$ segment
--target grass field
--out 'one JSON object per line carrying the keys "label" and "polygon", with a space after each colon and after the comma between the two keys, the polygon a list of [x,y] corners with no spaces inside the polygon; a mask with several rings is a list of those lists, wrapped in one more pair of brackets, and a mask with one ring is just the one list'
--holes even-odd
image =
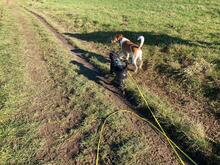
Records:
{"label": "grass field", "polygon": [[[79,1],[67,0],[41,0],[35,1],[31,0],[11,1],[0,2],[0,37],[4,39],[0,41],[0,123],[0,164],[88,164],[94,164],[100,126],[104,118],[110,113],[124,107],[124,103],[116,102],[117,98],[91,78],[92,73],[73,60],[73,55],[32,15],[18,5],[22,5],[40,14],[53,26],[66,37],[69,42],[78,47],[86,59],[101,72],[105,74],[109,72],[108,52],[113,49],[119,51],[118,45],[113,45],[109,42],[116,33],[121,33],[135,42],[139,35],[145,36],[144,53],[144,68],[137,75],[133,74],[150,105],[159,119],[169,136],[195,160],[200,164],[217,164],[220,159],[219,150],[220,138],[219,133],[220,125],[219,121],[220,93],[220,31],[220,3],[216,0],[209,0],[205,1],[193,0],[185,1],[161,0],[157,1],[143,0],[133,1],[129,0],[113,1],[83,0]],[[179,164],[168,144],[145,123],[131,115],[119,114],[109,120],[104,133],[104,141],[101,151],[100,164]],[[126,82],[126,98],[144,117],[149,118],[146,108],[133,82],[128,78]]]}
{"label": "grass field", "polygon": [[[79,73],[79,66],[69,63],[74,59],[71,53],[67,51],[59,41],[35,18],[17,5],[13,3],[8,5],[1,1],[1,36],[4,40],[1,41],[1,103],[0,120],[1,124],[0,131],[0,164],[46,164],[50,163],[55,164],[94,164],[95,158],[95,154],[98,141],[98,136],[97,132],[102,121],[106,116],[119,108],[107,96],[110,94],[104,89],[83,75]],[[122,113],[109,119],[105,133],[104,139],[106,142],[102,146],[100,161],[105,164],[123,164],[127,162],[134,164],[138,159],[141,163],[147,161],[142,159],[142,154],[149,157],[148,162],[162,162],[166,164],[170,162],[177,163],[171,150],[168,154],[169,159],[163,159],[163,153],[152,156],[155,151],[155,145],[149,137],[149,134],[143,134],[135,129],[138,127],[145,127],[146,131],[150,132],[155,136],[155,132],[143,122],[136,119],[131,116],[125,117]],[[158,136],[154,141],[168,151],[167,144],[163,144]],[[135,122],[139,122],[139,125],[134,125]],[[155,157],[159,159],[154,160]]]}
{"label": "grass field", "polygon": [[145,36],[146,40],[144,49],[145,60],[148,67],[153,67],[161,74],[177,81],[180,88],[184,88],[188,92],[193,92],[194,97],[207,97],[213,106],[213,111],[218,113],[219,85],[219,45],[219,10],[220,4],[216,1],[208,1],[204,2],[198,1],[178,1],[178,4],[174,1],[161,0],[156,2],[139,0],[134,2],[132,1],[108,1],[82,1],[78,2],[65,0],[66,1],[40,1],[36,3],[32,1],[27,1],[31,5],[48,16],[51,20],[56,22],[60,30],[69,36],[97,44],[99,49],[108,50],[112,48],[117,48],[110,46],[110,40],[116,32],[122,33],[130,39],[135,41],[140,34]]}

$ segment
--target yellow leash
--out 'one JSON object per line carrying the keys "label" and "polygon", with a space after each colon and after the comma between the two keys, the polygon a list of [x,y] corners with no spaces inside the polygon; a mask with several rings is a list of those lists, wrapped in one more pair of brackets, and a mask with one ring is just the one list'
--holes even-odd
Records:
{"label": "yellow leash", "polygon": [[[163,132],[159,129],[152,123],[147,119],[142,117],[131,111],[127,110],[120,110],[116,111],[107,116],[104,121],[101,128],[100,133],[97,149],[96,158],[96,165],[100,164],[99,163],[99,155],[102,138],[102,136],[104,129],[104,127],[108,119],[112,116],[118,113],[122,112],[131,113],[136,117],[146,122],[156,130],[162,135],[164,136]],[[191,164],[197,165],[197,163],[190,158],[181,148],[177,145],[168,137],[172,144],[186,157],[193,163]]]}
{"label": "yellow leash", "polygon": [[158,125],[165,137],[175,153],[180,161],[181,164],[184,165],[185,165],[184,161],[182,160],[180,156],[177,152],[175,148],[172,144],[169,138],[166,134],[159,121],[154,114],[149,105],[145,97],[144,96],[144,95],[140,89],[140,88],[136,82],[135,84],[135,81],[131,74],[128,72],[128,73],[131,78],[133,82],[136,86],[139,92],[145,103],[147,107],[150,111],[154,119]]}
{"label": "yellow leash", "polygon": [[104,128],[105,125],[108,118],[109,118],[115,114],[121,112],[126,112],[131,113],[138,118],[145,121],[154,128],[165,137],[170,145],[177,156],[179,160],[182,165],[185,165],[184,161],[182,159],[176,150],[175,147],[185,156],[195,165],[197,165],[198,164],[194,161],[182,150],[167,136],[164,130],[158,120],[149,106],[149,105],[146,99],[140,89],[140,88],[136,82],[135,84],[135,81],[131,74],[129,73],[128,73],[131,78],[133,82],[136,86],[138,90],[146,105],[150,111],[152,115],[157,123],[159,127],[160,128],[158,128],[148,120],[142,117],[131,111],[127,110],[120,110],[112,113],[106,117],[103,123],[100,131],[100,135],[97,148],[96,161],[96,165],[100,164],[99,163],[99,153],[102,139],[102,135]]}

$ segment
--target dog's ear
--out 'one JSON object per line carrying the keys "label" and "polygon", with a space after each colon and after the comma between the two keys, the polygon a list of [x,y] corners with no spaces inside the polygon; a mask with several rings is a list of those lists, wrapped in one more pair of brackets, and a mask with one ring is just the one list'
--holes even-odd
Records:
{"label": "dog's ear", "polygon": [[123,38],[123,35],[121,34],[117,34],[116,36],[119,41],[121,38]]}
{"label": "dog's ear", "polygon": [[117,41],[117,34],[111,41],[111,43],[116,43]]}
{"label": "dog's ear", "polygon": [[113,43],[115,43],[119,41],[123,38],[123,35],[121,34],[116,34],[113,40],[110,41]]}
{"label": "dog's ear", "polygon": [[115,53],[116,52],[112,50],[109,54],[114,55]]}
{"label": "dog's ear", "polygon": [[112,59],[114,55],[114,52],[112,50],[109,54],[110,59]]}

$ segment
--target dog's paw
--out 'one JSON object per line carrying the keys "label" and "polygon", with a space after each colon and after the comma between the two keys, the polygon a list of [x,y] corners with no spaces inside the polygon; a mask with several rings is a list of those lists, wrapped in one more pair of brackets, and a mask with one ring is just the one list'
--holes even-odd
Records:
{"label": "dog's paw", "polygon": [[135,69],[134,72],[136,75],[138,73],[138,69]]}

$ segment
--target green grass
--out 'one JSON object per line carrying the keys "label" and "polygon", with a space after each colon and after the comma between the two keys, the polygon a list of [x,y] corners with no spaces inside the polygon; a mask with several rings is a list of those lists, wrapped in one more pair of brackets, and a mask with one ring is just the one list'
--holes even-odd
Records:
{"label": "green grass", "polygon": [[[204,99],[209,103],[213,112],[219,113],[219,94],[220,86],[219,81],[220,77],[219,66],[219,50],[220,46],[219,39],[220,19],[219,21],[220,4],[217,0],[201,1],[197,0],[183,1],[170,1],[166,0],[154,1],[139,0],[135,1],[114,1],[110,1],[104,0],[100,1],[94,0],[72,1],[68,0],[48,1],[35,2],[26,0],[26,4],[30,7],[44,14],[50,23],[54,25],[60,32],[64,33],[67,38],[81,49],[89,61],[104,73],[108,73],[108,63],[99,54],[101,53],[105,55],[112,49],[118,49],[118,47],[110,45],[110,39],[118,32],[122,33],[131,40],[135,41],[139,35],[144,35],[146,39],[144,47],[144,60],[158,75],[167,77],[167,87],[169,92],[181,93],[184,91],[196,99]],[[208,141],[204,131],[205,127],[200,121],[193,121],[186,115],[176,110],[164,100],[151,92],[146,88],[141,86],[149,101],[151,106],[155,108],[155,112],[160,119],[165,121],[164,125],[174,125],[178,131],[182,132],[180,136],[184,135],[188,138],[188,142],[194,146],[193,149],[198,148],[204,151],[210,152],[211,145]],[[128,80],[127,89],[134,96],[138,97],[138,93],[135,91],[135,87],[131,85],[130,79]],[[140,106],[143,104],[140,100],[136,98],[139,102]]]}
{"label": "green grass", "polygon": [[[105,91],[94,83],[93,81],[89,81],[84,75],[79,74],[80,68],[70,63],[73,55],[68,52],[63,50],[59,42],[55,42],[53,37],[49,35],[47,31],[43,30],[42,26],[35,22],[34,24],[37,32],[39,35],[39,42],[41,49],[45,50],[43,58],[48,64],[48,69],[51,76],[58,83],[58,87],[64,90],[68,97],[69,101],[68,105],[71,109],[64,110],[67,114],[75,113],[79,113],[81,117],[84,116],[81,122],[76,124],[76,128],[65,128],[69,118],[64,118],[60,121],[52,121],[59,124],[64,128],[67,129],[69,133],[56,138],[53,147],[58,149],[69,141],[72,141],[74,145],[79,145],[79,153],[74,155],[74,158],[67,161],[72,162],[76,161],[80,163],[88,163],[92,164],[94,161],[99,134],[96,132],[102,121],[106,116],[117,109],[114,105],[106,99],[105,95],[107,95]],[[144,143],[142,139],[146,136],[132,131],[131,132],[126,119],[120,114],[113,117],[115,118],[108,121],[107,127],[104,132],[104,141],[108,143],[103,143],[101,150],[101,161],[104,163],[109,160],[109,153],[111,153],[111,149],[109,145],[115,145],[119,144],[123,145],[118,148],[120,151],[117,155],[116,159],[111,159],[112,163],[119,164],[125,163],[120,159],[121,155],[124,155],[124,159],[130,163],[136,162],[136,158],[131,155],[142,153],[141,148],[147,148],[148,145]],[[58,155],[59,156],[52,161],[62,162],[66,160],[62,158],[62,155]],[[130,143],[135,143],[140,146],[131,151]],[[77,141],[79,135],[81,139]],[[45,143],[41,145],[44,147]],[[124,154],[129,153],[127,156]],[[115,135],[112,135],[113,131]],[[146,155],[147,151],[145,151]]]}
{"label": "green grass", "polygon": [[[145,61],[159,74],[168,78],[169,90],[177,93],[182,89],[192,92],[195,98],[208,98],[213,107],[214,111],[218,110],[219,103],[218,98],[219,82],[219,11],[220,4],[216,1],[170,1],[166,0],[154,1],[139,0],[135,1],[125,1],[89,0],[75,1],[65,0],[37,1],[23,0],[21,4],[25,3],[36,10],[41,12],[47,17],[51,24],[55,25],[61,32],[65,33],[68,39],[82,49],[88,60],[103,72],[108,73],[108,63],[100,54],[107,54],[109,50],[119,48],[110,44],[110,39],[116,32],[120,32],[135,41],[139,34],[145,35],[144,55]],[[79,162],[93,164],[98,138],[97,131],[103,119],[117,108],[112,103],[105,99],[107,94],[105,90],[86,77],[86,70],[79,66],[71,64],[72,54],[66,51],[56,40],[35,18],[28,15],[30,21],[34,26],[36,43],[40,46],[42,57],[47,67],[50,76],[54,83],[54,88],[61,91],[65,104],[61,104],[54,102],[44,106],[42,111],[32,112],[28,111],[30,95],[37,97],[37,92],[27,86],[31,84],[26,76],[24,57],[24,40],[20,30],[16,28],[21,26],[11,14],[14,9],[0,6],[0,37],[4,39],[0,41],[0,117],[0,164],[11,164],[56,163],[61,164]],[[104,142],[101,152],[101,163],[106,164],[136,164],[141,155],[148,156],[148,148],[155,147],[148,143],[147,136],[133,128],[131,123],[122,115],[117,115],[108,122],[104,136]],[[210,157],[211,146],[206,137],[203,124],[197,121],[192,121],[184,114],[175,110],[172,106],[140,84],[151,106],[167,130],[174,127],[171,133],[175,132],[174,138],[192,146],[188,151],[194,153],[196,149],[200,150]],[[126,89],[132,101],[137,103],[140,108],[144,107],[140,97],[128,78]],[[50,136],[44,135],[44,130],[49,127]],[[33,117],[42,117],[36,121]],[[157,160],[153,163],[158,163],[162,160]],[[46,158],[42,155],[46,153]]]}
{"label": "green grass", "polygon": [[[220,76],[219,67],[219,50],[220,44],[218,39],[219,34],[220,22],[218,18],[220,5],[217,1],[211,0],[203,2],[195,0],[189,1],[175,1],[161,0],[156,2],[139,0],[134,2],[130,1],[110,1],[84,0],[79,2],[66,0],[64,1],[42,1],[37,3],[32,1],[25,1],[34,8],[43,13],[50,18],[51,22],[56,22],[59,29],[63,32],[72,37],[96,43],[99,47],[103,47],[108,51],[110,46],[110,40],[116,32],[122,33],[127,37],[134,41],[137,39],[138,35],[144,35],[146,39],[144,48],[144,52],[145,61],[151,63],[155,69],[159,68],[163,65],[173,70],[173,79],[179,83],[186,82],[181,85],[189,92],[194,89],[195,97],[206,97],[209,101],[213,103],[213,110],[218,112],[218,105],[217,100],[219,97],[215,90],[219,90],[219,80]],[[159,72],[163,75],[169,77],[169,74]],[[175,66],[171,64],[176,64]]]}
{"label": "green grass", "polygon": [[0,164],[10,163],[9,164],[25,162],[29,162],[31,158],[34,163],[33,156],[37,145],[37,141],[33,140],[35,136],[33,132],[35,131],[36,125],[34,122],[30,124],[29,122],[28,115],[23,110],[27,108],[29,96],[30,96],[31,92],[27,87],[26,89],[27,82],[27,78],[25,74],[25,67],[23,61],[23,54],[22,41],[21,36],[14,33],[17,30],[15,20],[10,13],[11,10],[5,7],[1,6],[0,9],[1,16],[0,21],[1,26],[0,35],[1,36],[0,47],[0,111]]}
{"label": "green grass", "polygon": [[[54,162],[59,164],[79,162],[80,164],[85,163],[93,164],[98,140],[98,136],[97,131],[104,118],[110,113],[117,110],[111,101],[107,100],[105,90],[92,81],[88,80],[85,76],[79,73],[80,67],[71,64],[72,54],[65,49],[34,17],[22,10],[16,7],[11,7],[1,6],[0,10],[3,11],[0,21],[1,26],[0,37],[5,40],[0,40],[0,69],[1,86],[0,135],[0,164],[49,164]],[[121,114],[117,114],[108,121],[104,134],[104,142],[101,149],[101,157],[100,161],[105,164],[109,163],[114,164],[122,164],[126,163],[134,164],[138,159],[137,155],[148,155],[147,147],[148,149],[147,135],[141,133],[132,128],[132,123]],[[54,98],[48,98],[48,103],[39,103],[34,99],[39,99],[39,88],[36,89],[27,75],[26,60],[26,53],[25,46],[28,46],[22,33],[21,25],[12,14],[14,10],[21,10],[16,13],[21,15],[25,19],[29,20],[28,25],[34,26],[34,41],[39,45],[41,52],[35,52],[43,55],[41,56],[46,65],[50,76],[54,83],[54,86],[49,88],[60,91],[64,104],[51,101]],[[111,150],[118,150],[115,154]],[[76,147],[75,152],[71,149]],[[114,158],[110,157],[114,154]]]}
{"label": "green grass", "polygon": [[[190,146],[194,146],[194,149],[198,147],[202,149],[202,150],[206,150],[210,152],[211,148],[211,144],[208,141],[205,132],[203,124],[199,122],[193,121],[190,120],[183,112],[177,111],[168,103],[163,99],[159,97],[148,89],[147,88],[143,88],[140,90],[144,91],[146,98],[149,102],[150,105],[155,111],[156,116],[161,120],[164,121],[165,127],[169,128],[169,126],[175,126],[178,131],[180,134],[178,138],[177,139],[181,140],[184,134],[188,139],[189,140],[184,142],[186,143]],[[109,67],[107,63],[105,61],[103,64],[103,59],[99,60],[100,57],[96,51],[94,50],[91,51],[91,48],[85,44],[81,44],[75,39],[73,39],[69,38],[71,42],[82,50],[84,50],[84,54],[93,65],[100,69],[100,71],[104,73],[108,73],[109,71]],[[132,102],[137,105],[141,108],[147,109],[148,108],[144,105],[143,100],[140,95],[133,81],[129,78],[126,82],[126,88],[128,97],[131,101]],[[181,134],[180,132],[182,132],[182,136]],[[141,83],[138,84],[141,85]]]}

